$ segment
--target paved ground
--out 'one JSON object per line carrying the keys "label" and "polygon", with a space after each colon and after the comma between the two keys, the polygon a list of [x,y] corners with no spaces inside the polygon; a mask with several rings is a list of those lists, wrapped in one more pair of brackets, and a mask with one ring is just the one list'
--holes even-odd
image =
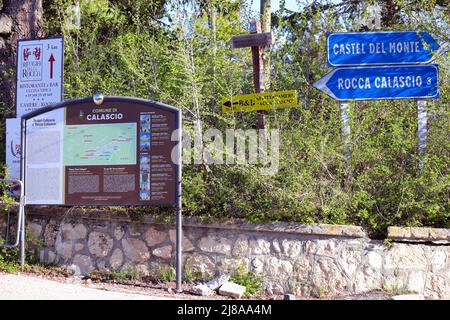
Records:
{"label": "paved ground", "polygon": [[78,284],[72,284],[25,275],[17,275],[0,273],[0,300],[165,300],[170,298],[158,296],[130,293],[118,291],[108,291],[104,288],[100,286],[98,288],[85,286]]}
{"label": "paved ground", "polygon": [[[175,299],[180,300],[195,300],[212,299],[227,300],[228,298],[218,295],[203,297],[190,294],[189,286],[184,286],[185,292],[181,293],[174,293],[174,283],[151,284],[141,283],[137,283],[133,285],[110,283],[88,280],[83,280],[77,277],[53,276],[30,273],[11,274],[0,272],[0,300],[171,300]],[[296,297],[300,300],[320,300],[324,299],[339,300],[390,300],[392,298],[384,292],[379,292],[375,291],[367,293],[334,297],[312,298],[306,298]],[[283,295],[261,296],[257,299],[264,300],[278,300],[283,299]]]}

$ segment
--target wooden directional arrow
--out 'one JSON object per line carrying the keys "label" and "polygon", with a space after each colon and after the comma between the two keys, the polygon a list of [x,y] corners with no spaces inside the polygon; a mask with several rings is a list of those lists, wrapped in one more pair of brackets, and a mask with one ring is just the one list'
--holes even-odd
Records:
{"label": "wooden directional arrow", "polygon": [[272,45],[274,42],[274,37],[272,32],[268,32],[264,33],[254,33],[252,34],[235,36],[231,38],[231,47],[232,49],[248,47],[252,47],[265,46]]}

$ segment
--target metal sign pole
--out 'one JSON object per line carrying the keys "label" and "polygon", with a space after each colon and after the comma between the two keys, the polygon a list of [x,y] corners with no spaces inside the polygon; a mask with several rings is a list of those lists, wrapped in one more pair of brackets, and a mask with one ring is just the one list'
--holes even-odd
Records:
{"label": "metal sign pole", "polygon": [[25,147],[26,135],[26,120],[22,119],[21,122],[21,152],[20,156],[21,162],[21,169],[20,178],[22,182],[21,190],[19,215],[21,210],[22,217],[21,226],[21,238],[20,259],[20,263],[23,268],[25,261],[25,207],[26,203],[25,186],[25,164],[24,162],[26,145]]}
{"label": "metal sign pole", "polygon": [[420,100],[417,102],[418,120],[418,147],[419,165],[419,169],[423,169],[424,162],[426,157],[427,141],[427,110],[426,106],[427,102],[424,100]]}
{"label": "metal sign pole", "polygon": [[351,156],[350,143],[350,123],[349,104],[348,102],[344,102],[340,104],[341,119],[341,123],[342,127],[341,130],[343,146],[343,152],[346,160],[349,161]]}
{"label": "metal sign pole", "polygon": [[182,174],[182,123],[181,119],[182,115],[181,109],[178,114],[178,165],[177,186],[177,190],[176,225],[176,292],[183,292],[182,285],[182,269],[183,265],[182,254],[182,236],[183,238],[182,229],[182,184],[181,180]]}
{"label": "metal sign pole", "polygon": [[[181,201],[181,193],[177,201],[178,201],[177,205],[176,214],[176,288],[177,292],[183,292],[182,285],[182,224]],[[181,181],[177,184],[181,185]]]}
{"label": "metal sign pole", "polygon": [[[24,206],[22,203],[20,206],[19,212],[22,216],[20,232],[21,236],[20,243],[20,263],[21,267],[23,267],[25,263],[25,217]],[[23,201],[21,198],[21,202]]]}

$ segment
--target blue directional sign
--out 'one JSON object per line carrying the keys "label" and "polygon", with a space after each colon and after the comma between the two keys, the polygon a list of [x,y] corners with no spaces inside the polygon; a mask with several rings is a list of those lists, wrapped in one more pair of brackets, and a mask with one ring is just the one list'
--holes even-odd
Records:
{"label": "blue directional sign", "polygon": [[433,53],[441,47],[428,32],[409,31],[385,31],[383,32],[341,33],[332,33],[327,36],[327,53],[329,66],[379,65],[383,65],[427,63],[433,59]]}
{"label": "blue directional sign", "polygon": [[433,64],[428,65],[390,66],[357,67],[353,68],[336,68],[314,84],[314,87],[324,92],[334,99],[343,101],[350,100],[367,100],[390,99],[410,99],[415,98],[419,99],[434,98],[439,98],[438,83],[438,66]]}

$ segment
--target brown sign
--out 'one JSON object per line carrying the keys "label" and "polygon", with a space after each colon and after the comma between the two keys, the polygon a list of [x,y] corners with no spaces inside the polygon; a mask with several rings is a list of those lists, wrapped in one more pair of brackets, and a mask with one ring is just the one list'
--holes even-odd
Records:
{"label": "brown sign", "polygon": [[[180,155],[180,144],[172,137],[176,129],[180,129],[180,110],[172,107],[149,101],[136,99],[113,97],[105,97],[103,103],[96,105],[91,98],[66,102],[26,116],[26,136],[25,173],[27,204],[99,205],[175,205],[177,201],[177,186],[179,182],[179,159],[172,159],[172,154]],[[58,146],[42,144],[39,148],[29,146],[41,143],[36,139],[47,137],[46,141],[54,139]],[[40,159],[39,150],[47,150],[47,160]],[[48,181],[40,177],[43,172],[47,172]],[[42,188],[51,188],[48,193],[41,192]],[[60,192],[53,188],[61,188]]]}

